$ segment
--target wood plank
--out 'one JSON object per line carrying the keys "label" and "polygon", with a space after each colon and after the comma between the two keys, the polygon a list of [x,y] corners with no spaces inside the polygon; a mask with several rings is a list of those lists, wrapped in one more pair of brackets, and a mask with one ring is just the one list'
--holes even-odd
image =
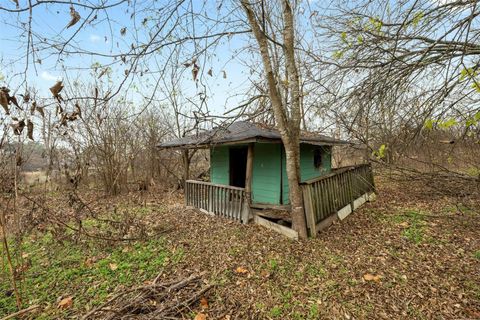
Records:
{"label": "wood plank", "polygon": [[352,214],[352,209],[350,205],[348,204],[342,208],[337,212],[338,218],[341,220],[345,219],[351,212]]}
{"label": "wood plank", "polygon": [[254,219],[255,223],[261,225],[279,233],[289,238],[294,240],[298,240],[298,233],[294,230],[290,228],[280,225],[263,218],[256,215],[255,215]]}
{"label": "wood plank", "polygon": [[196,207],[198,207],[197,202],[197,187],[199,187],[195,184],[190,185],[192,186],[192,205]]}
{"label": "wood plank", "polygon": [[331,179],[327,179],[326,182],[327,203],[327,215],[331,214],[332,212],[333,207],[332,198],[332,194]]}
{"label": "wood plank", "polygon": [[353,201],[353,210],[355,210],[366,202],[367,202],[368,197],[368,193],[365,193],[358,198]]}
{"label": "wood plank", "polygon": [[317,224],[316,229],[317,227],[317,232],[321,232],[323,230],[328,227],[336,221],[338,220],[338,218],[337,213],[334,213],[323,220]]}
{"label": "wood plank", "polygon": [[301,184],[310,184],[323,180],[327,179],[331,177],[339,174],[343,172],[346,172],[354,170],[368,165],[366,164],[362,164],[358,165],[352,166],[338,168],[332,171],[332,173],[318,177],[308,180],[301,182]]}
{"label": "wood plank", "polygon": [[227,193],[226,202],[227,206],[226,213],[227,218],[230,218],[231,216],[232,198],[231,190],[229,189],[227,189]]}
{"label": "wood plank", "polygon": [[286,211],[290,212],[291,210],[291,205],[277,205],[273,204],[257,203],[252,203],[251,206],[251,208],[258,209],[270,209]]}
{"label": "wood plank", "polygon": [[240,194],[238,190],[234,192],[235,194],[235,202],[233,215],[235,220],[239,220],[240,214],[240,198],[239,200]]}
{"label": "wood plank", "polygon": [[221,194],[220,203],[221,205],[220,216],[225,216],[225,201],[226,193],[225,188],[221,187],[220,186]]}
{"label": "wood plank", "polygon": [[212,213],[214,213],[213,210],[213,189],[214,187],[210,185],[210,186],[207,187],[208,193],[208,211]]}
{"label": "wood plank", "polygon": [[187,180],[187,182],[189,182],[193,184],[202,185],[210,185],[218,187],[224,187],[234,190],[232,189],[239,190],[244,190],[244,188],[243,188],[227,185],[216,184],[209,182],[194,180]]}
{"label": "wood plank", "polygon": [[322,220],[324,215],[326,211],[326,203],[327,205],[326,198],[325,188],[326,184],[325,180],[323,180],[316,184],[316,188],[319,204],[319,209],[316,217],[316,221],[317,223]]}

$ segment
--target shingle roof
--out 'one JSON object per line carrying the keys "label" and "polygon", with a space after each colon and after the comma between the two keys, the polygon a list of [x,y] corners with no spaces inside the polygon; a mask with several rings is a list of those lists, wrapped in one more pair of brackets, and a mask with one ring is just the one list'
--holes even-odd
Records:
{"label": "shingle roof", "polygon": [[[252,140],[256,141],[263,140],[281,140],[280,133],[275,129],[244,121],[239,121],[233,123],[226,128],[220,127],[207,131],[201,133],[197,135],[174,139],[162,143],[157,146],[160,148],[196,148],[222,144],[248,141]],[[348,144],[349,142],[318,134],[302,134],[300,138],[300,142],[305,144],[324,145],[339,145]]]}

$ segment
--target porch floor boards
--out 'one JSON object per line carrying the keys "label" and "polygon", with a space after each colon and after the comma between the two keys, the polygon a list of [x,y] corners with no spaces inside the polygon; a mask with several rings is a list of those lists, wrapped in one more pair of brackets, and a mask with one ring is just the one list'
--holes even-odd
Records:
{"label": "porch floor boards", "polygon": [[284,210],[272,209],[257,209],[253,207],[251,207],[252,209],[252,213],[259,216],[270,219],[277,220],[282,220],[291,223],[292,221],[291,215],[289,211]]}

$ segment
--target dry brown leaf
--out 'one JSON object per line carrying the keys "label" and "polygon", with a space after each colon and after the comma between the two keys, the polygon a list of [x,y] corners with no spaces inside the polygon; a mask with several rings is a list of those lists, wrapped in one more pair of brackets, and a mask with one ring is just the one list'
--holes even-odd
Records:
{"label": "dry brown leaf", "polygon": [[31,140],[33,141],[34,140],[33,137],[33,133],[34,127],[33,122],[32,122],[29,120],[27,120],[27,137]]}
{"label": "dry brown leaf", "polygon": [[109,266],[110,270],[114,271],[118,269],[118,265],[114,263],[109,263]]}
{"label": "dry brown leaf", "polygon": [[30,100],[30,95],[27,91],[25,94],[26,95],[22,95],[24,103],[28,103]]}
{"label": "dry brown leaf", "polygon": [[120,29],[120,33],[123,37],[126,33],[126,27],[124,27]]}
{"label": "dry brown leaf", "polygon": [[85,265],[86,266],[90,268],[91,267],[92,267],[97,260],[97,258],[95,257],[90,257],[86,259],[84,263]]}
{"label": "dry brown leaf", "polygon": [[20,135],[22,132],[25,126],[25,121],[23,120],[21,120],[17,122],[9,125],[13,128],[13,130],[15,135]]}
{"label": "dry brown leaf", "polygon": [[17,100],[15,96],[11,96],[7,97],[9,98],[9,103],[13,103],[15,106],[21,110],[23,110],[19,105]]}
{"label": "dry brown leaf", "polygon": [[4,92],[4,90],[0,90],[0,104],[4,109],[5,113],[8,115],[10,114],[8,106],[8,93]]}
{"label": "dry brown leaf", "polygon": [[204,297],[203,296],[200,300],[200,303],[201,307],[205,309],[208,308],[209,304],[208,305],[208,300]]}
{"label": "dry brown leaf", "polygon": [[63,87],[63,85],[62,81],[57,81],[55,85],[50,88],[50,90],[54,97],[57,98],[59,97],[59,93],[62,91]]}
{"label": "dry brown leaf", "polygon": [[38,107],[37,105],[36,110],[38,112],[39,112],[43,119],[45,117],[44,108],[46,107]]}
{"label": "dry brown leaf", "polygon": [[225,70],[222,70],[224,80],[225,79],[227,78],[227,74]]}
{"label": "dry brown leaf", "polygon": [[243,267],[240,266],[236,268],[235,272],[237,273],[244,274],[248,272],[248,270]]}
{"label": "dry brown leaf", "polygon": [[33,101],[30,108],[30,114],[33,115],[34,115],[35,111],[37,106],[36,101]]}
{"label": "dry brown leaf", "polygon": [[99,75],[98,78],[100,78],[104,75],[105,75],[108,70],[108,68],[106,68],[102,70]]}
{"label": "dry brown leaf", "polygon": [[58,308],[62,309],[66,309],[72,307],[73,305],[73,297],[71,296],[64,298],[58,303]]}
{"label": "dry brown leaf", "polygon": [[213,76],[213,72],[212,69],[209,69],[207,73],[209,76]]}
{"label": "dry brown leaf", "polygon": [[205,314],[203,313],[199,313],[195,316],[194,320],[206,320],[207,318]]}
{"label": "dry brown leaf", "polygon": [[75,109],[74,113],[80,117],[81,119],[82,115],[81,109],[78,103],[75,103]]}
{"label": "dry brown leaf", "polygon": [[192,70],[192,74],[194,82],[195,81],[197,80],[198,73],[200,68],[199,67],[198,65],[194,64]]}
{"label": "dry brown leaf", "polygon": [[59,122],[61,126],[67,126],[68,115],[65,112],[64,114],[62,109],[60,121]]}
{"label": "dry brown leaf", "polygon": [[76,24],[80,19],[81,17],[77,11],[75,10],[73,6],[71,6],[70,9],[71,20],[70,21],[66,27],[67,29],[72,26]]}
{"label": "dry brown leaf", "polygon": [[363,279],[366,281],[373,281],[378,282],[383,277],[380,275],[373,275],[368,273],[363,275]]}
{"label": "dry brown leaf", "polygon": [[267,278],[271,276],[270,272],[269,272],[266,270],[262,270],[261,272],[261,276],[262,276],[266,278]]}

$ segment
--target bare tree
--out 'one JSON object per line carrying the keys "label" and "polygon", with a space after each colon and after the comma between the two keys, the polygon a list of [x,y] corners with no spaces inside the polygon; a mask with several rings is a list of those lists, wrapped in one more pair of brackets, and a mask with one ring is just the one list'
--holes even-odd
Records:
{"label": "bare tree", "polygon": [[[290,2],[286,0],[282,1],[282,18],[283,26],[281,30],[284,42],[279,45],[278,40],[271,42],[272,36],[268,34],[269,30],[266,28],[265,11],[265,4],[262,0],[256,7],[250,1],[242,0],[241,2],[258,45],[263,64],[265,77],[268,84],[268,92],[277,126],[281,135],[285,150],[286,158],[286,168],[289,185],[290,197],[290,202],[292,206],[292,215],[293,229],[297,231],[302,239],[307,237],[306,224],[303,205],[303,198],[300,183],[299,141],[300,137],[300,128],[302,117],[300,80],[295,55],[295,35],[294,14]],[[272,46],[278,45],[282,48],[282,57],[285,66],[284,74],[280,75],[280,70],[275,70],[272,61]],[[289,100],[285,102],[278,87],[283,78],[287,82],[290,90]]]}

